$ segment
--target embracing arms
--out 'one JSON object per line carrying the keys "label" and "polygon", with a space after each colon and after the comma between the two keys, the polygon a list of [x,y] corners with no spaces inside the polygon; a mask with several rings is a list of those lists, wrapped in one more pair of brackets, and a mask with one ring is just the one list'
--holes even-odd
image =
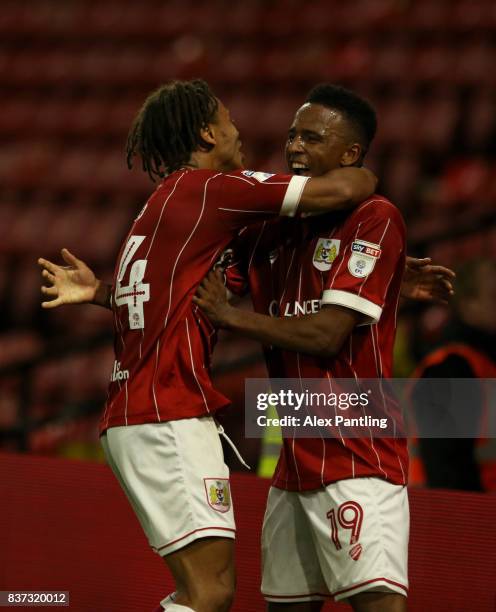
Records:
{"label": "embracing arms", "polygon": [[267,346],[274,345],[285,350],[295,351],[323,357],[332,357],[337,354],[353,329],[365,317],[360,313],[337,305],[325,306],[317,313],[300,317],[271,317],[267,315],[241,310],[230,305],[227,299],[226,292],[223,282],[223,272],[218,269],[209,273],[200,286],[193,300],[205,313],[213,325],[245,336],[258,341]]}
{"label": "embracing arms", "polygon": [[373,194],[377,185],[377,178],[371,171],[365,168],[348,167],[333,170],[319,177],[312,177],[307,180],[302,192],[298,209],[301,212],[322,213],[349,209],[363,202]]}
{"label": "embracing arms", "polygon": [[[42,269],[42,277],[50,284],[42,286],[41,293],[49,299],[42,302],[42,307],[46,309],[54,308],[66,304],[76,304],[91,303],[107,308],[111,308],[111,298],[112,286],[96,278],[93,272],[83,261],[78,259],[66,249],[62,249],[61,254],[67,266],[62,266],[42,258],[38,259],[38,263]],[[422,301],[435,301],[446,304],[453,293],[454,272],[447,267],[432,265],[429,258],[421,259],[407,257],[401,293],[402,297]]]}

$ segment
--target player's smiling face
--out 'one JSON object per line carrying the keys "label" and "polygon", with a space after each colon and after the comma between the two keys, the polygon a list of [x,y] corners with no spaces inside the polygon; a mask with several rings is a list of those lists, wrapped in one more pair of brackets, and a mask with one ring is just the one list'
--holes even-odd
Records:
{"label": "player's smiling face", "polygon": [[350,147],[356,146],[353,142],[348,123],[341,113],[319,104],[305,103],[297,112],[288,133],[286,144],[286,159],[289,170],[295,174],[305,176],[319,176],[331,170],[347,165],[353,165],[357,161],[355,155],[350,156]]}

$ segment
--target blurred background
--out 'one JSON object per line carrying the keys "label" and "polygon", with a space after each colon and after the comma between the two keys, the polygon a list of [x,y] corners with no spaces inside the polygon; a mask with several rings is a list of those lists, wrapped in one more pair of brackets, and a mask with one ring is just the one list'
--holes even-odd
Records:
{"label": "blurred background", "polygon": [[[367,162],[381,178],[381,191],[400,207],[408,224],[409,252],[455,268],[476,258],[487,263],[496,260],[496,5],[493,0],[314,0],[306,2],[257,0],[196,2],[185,0],[3,0],[0,16],[0,81],[2,88],[0,125],[0,449],[83,458],[100,458],[97,424],[113,362],[111,319],[108,311],[90,306],[41,311],[37,257],[58,258],[60,247],[67,247],[96,270],[100,277],[110,279],[117,252],[130,223],[154,187],[143,172],[126,168],[124,148],[130,122],[149,92],[169,78],[205,78],[228,107],[241,132],[248,167],[271,171],[284,170],[283,149],[286,132],[307,91],[318,82],[331,81],[351,88],[372,101],[378,111],[379,131]],[[458,339],[464,304],[458,308],[404,303],[400,314],[396,360],[398,376],[409,376],[427,353],[447,340]],[[234,407],[222,420],[252,466],[259,464],[260,440],[243,440],[243,378],[265,375],[261,354],[256,344],[223,335],[215,360],[215,377],[220,388],[233,399]],[[493,344],[494,266],[474,275],[476,286],[468,289],[471,298],[492,279],[492,293],[486,295],[485,315],[470,321]]]}

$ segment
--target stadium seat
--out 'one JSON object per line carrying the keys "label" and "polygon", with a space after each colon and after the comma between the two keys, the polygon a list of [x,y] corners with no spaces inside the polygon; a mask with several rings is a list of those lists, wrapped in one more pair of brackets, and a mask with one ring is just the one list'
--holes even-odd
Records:
{"label": "stadium seat", "polygon": [[400,205],[404,213],[408,213],[408,207],[413,204],[418,196],[418,183],[421,172],[421,167],[418,157],[411,151],[406,150],[390,157],[384,173],[387,178],[384,184],[384,189],[388,197],[395,203]]}
{"label": "stadium seat", "polygon": [[255,135],[264,140],[279,143],[279,149],[282,153],[287,131],[292,121],[295,111],[301,104],[301,100],[295,105],[293,98],[283,97],[273,97],[264,103],[264,111],[248,129]]}
{"label": "stadium seat", "polygon": [[46,246],[47,250],[46,256],[55,253],[59,254],[60,249],[64,246],[75,253],[80,253],[82,257],[88,254],[92,247],[92,238],[91,229],[95,216],[99,214],[92,208],[91,201],[87,195],[85,194],[62,203],[58,206],[46,228],[46,238],[44,246]]}
{"label": "stadium seat", "polygon": [[381,101],[378,105],[378,110],[380,119],[378,131],[378,143],[381,145],[388,145],[403,144],[411,147],[415,143],[416,137],[418,110],[417,104],[410,98],[402,97]]}
{"label": "stadium seat", "polygon": [[412,76],[421,82],[433,84],[444,83],[450,83],[454,77],[454,72],[457,50],[453,49],[442,43],[437,43],[433,44],[423,44],[416,47],[412,68]]}
{"label": "stadium seat", "polygon": [[32,359],[39,356],[43,348],[43,343],[37,334],[30,330],[20,330],[18,331],[12,331],[0,334],[0,370],[5,367]]}
{"label": "stadium seat", "polygon": [[87,97],[69,101],[65,103],[65,111],[67,118],[64,122],[64,133],[66,136],[79,137],[95,140],[112,134],[113,123],[113,110],[111,101],[94,97]]}
{"label": "stadium seat", "polygon": [[143,102],[141,98],[132,96],[121,98],[122,97],[113,98],[105,102],[105,111],[106,115],[105,120],[107,132],[112,134],[120,143],[124,143],[133,120],[135,116],[138,112]]}
{"label": "stadium seat", "polygon": [[260,61],[262,58],[247,45],[236,44],[232,46],[228,54],[225,55],[222,60],[219,53],[219,60],[214,75],[214,79],[223,81],[242,84],[246,79],[250,80],[256,77],[259,70],[264,69]]}
{"label": "stadium seat", "polygon": [[477,39],[472,40],[464,45],[456,54],[456,62],[454,67],[456,82],[463,85],[482,86],[492,86],[494,83],[492,76],[492,71],[496,56],[496,52],[491,40]]}
{"label": "stadium seat", "polygon": [[452,142],[458,118],[458,111],[455,97],[450,91],[446,91],[418,102],[417,126],[415,132],[415,138],[419,145],[424,149],[437,152],[441,154],[448,149]]}
{"label": "stadium seat", "polygon": [[257,9],[259,3],[252,1],[243,1],[245,2],[232,4],[227,12],[223,11],[222,20],[219,20],[219,24],[221,24],[225,31],[235,38],[242,37],[253,37],[257,32],[260,19],[260,13]]}
{"label": "stadium seat", "polygon": [[464,139],[470,150],[479,151],[483,151],[490,147],[492,139],[496,130],[496,118],[494,110],[496,107],[496,97],[494,92],[489,89],[480,89],[471,100],[468,112],[464,116],[465,131],[464,132]]}
{"label": "stadium seat", "polygon": [[449,19],[450,9],[451,4],[450,0],[437,0],[433,2],[430,0],[417,0],[409,4],[408,11],[408,23],[413,30],[425,32],[441,32],[445,27]]}
{"label": "stadium seat", "polygon": [[379,46],[375,49],[370,67],[372,77],[375,81],[396,83],[407,80],[412,77],[409,73],[411,67],[412,55],[411,45],[402,39],[395,39]]}
{"label": "stadium seat", "polygon": [[34,258],[29,257],[20,261],[15,267],[15,272],[16,282],[11,284],[9,291],[12,307],[10,314],[10,319],[15,327],[20,327],[29,329],[36,319],[36,315],[40,310],[41,295],[40,290],[41,278],[39,269]]}
{"label": "stadium seat", "polygon": [[91,148],[73,147],[66,147],[60,151],[60,157],[58,163],[58,172],[46,178],[46,182],[49,188],[61,190],[88,191],[92,191],[95,186],[93,178],[98,166],[98,159]]}
{"label": "stadium seat", "polygon": [[[9,252],[19,256],[29,254],[33,256],[39,248],[43,245],[46,235],[50,233],[50,228],[57,216],[58,210],[54,204],[45,198],[42,198],[32,203],[27,203],[22,210],[12,221],[8,234],[5,238],[5,242]],[[31,265],[34,265],[35,260],[31,260]]]}
{"label": "stadium seat", "polygon": [[478,30],[484,30],[487,26],[487,19],[490,15],[492,2],[485,0],[459,0],[453,3],[454,7],[450,13],[449,25],[450,29],[460,32],[467,33],[472,33]]}
{"label": "stadium seat", "polygon": [[[78,252],[84,253],[84,257],[88,257],[103,264],[110,261],[114,261],[118,254],[119,247],[125,236],[132,221],[144,203],[138,199],[134,200],[117,196],[114,201],[102,203],[88,211],[89,215],[87,228],[78,247]],[[86,245],[81,244],[86,239]]]}
{"label": "stadium seat", "polygon": [[323,71],[326,77],[332,80],[340,80],[357,79],[361,81],[367,81],[370,73],[370,68],[373,61],[370,46],[363,42],[359,38],[351,41],[335,51],[332,63],[329,67],[325,66]]}
{"label": "stadium seat", "polygon": [[485,196],[487,187],[491,176],[491,168],[483,159],[460,159],[450,163],[445,170],[441,178],[440,183],[439,204],[445,207],[452,207],[462,203],[468,203],[479,200]]}
{"label": "stadium seat", "polygon": [[[5,273],[7,260],[6,255],[10,254],[15,247],[15,243],[11,239],[12,228],[19,217],[19,202],[7,193],[2,195],[0,201],[0,253],[1,257],[0,262],[2,262],[2,268]],[[2,293],[0,289],[0,295]]]}
{"label": "stadium seat", "polygon": [[[0,435],[6,431],[16,427],[19,419],[19,412],[20,384],[19,377],[7,378],[3,376],[0,380]],[[9,448],[9,443],[7,440],[2,446],[2,450]],[[14,440],[11,444],[15,444]],[[11,448],[14,450],[15,446]]]}
{"label": "stadium seat", "polygon": [[34,114],[36,107],[33,100],[29,98],[22,98],[18,97],[6,98],[2,101],[2,113],[0,113],[0,135],[5,138],[15,136],[15,137],[24,136],[32,134],[34,119]]}

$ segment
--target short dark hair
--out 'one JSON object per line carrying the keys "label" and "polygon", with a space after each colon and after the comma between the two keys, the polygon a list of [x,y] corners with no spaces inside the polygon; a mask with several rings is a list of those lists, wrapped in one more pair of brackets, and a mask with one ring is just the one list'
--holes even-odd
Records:
{"label": "short dark hair", "polygon": [[199,131],[214,121],[218,108],[218,101],[206,82],[200,79],[186,81],[173,80],[160,87],[149,96],[133,121],[128,137],[126,149],[128,167],[132,168],[134,155],[141,155],[143,169],[153,181],[157,177],[163,177],[178,169],[189,161],[192,153],[197,150],[210,150],[212,145],[204,141]]}
{"label": "short dark hair", "polygon": [[354,130],[359,141],[367,151],[375,135],[377,128],[377,119],[375,110],[369,102],[355,93],[343,87],[327,83],[323,83],[314,87],[307,96],[306,103],[318,104],[337,111],[343,114],[349,121]]}

